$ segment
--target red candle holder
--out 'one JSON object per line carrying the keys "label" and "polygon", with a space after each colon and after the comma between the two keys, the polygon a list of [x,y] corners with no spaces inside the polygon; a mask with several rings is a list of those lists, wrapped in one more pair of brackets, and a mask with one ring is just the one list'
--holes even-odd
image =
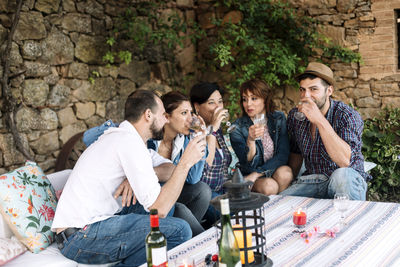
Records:
{"label": "red candle holder", "polygon": [[293,222],[296,227],[301,228],[305,227],[305,226],[307,222],[307,217],[306,210],[304,208],[300,208],[293,212]]}

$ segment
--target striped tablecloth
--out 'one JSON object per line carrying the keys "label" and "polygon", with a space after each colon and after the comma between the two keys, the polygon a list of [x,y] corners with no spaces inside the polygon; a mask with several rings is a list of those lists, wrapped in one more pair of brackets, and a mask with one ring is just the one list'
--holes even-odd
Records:
{"label": "striped tablecloth", "polygon": [[[307,222],[306,231],[315,226],[319,226],[321,231],[332,228],[339,223],[340,215],[334,208],[332,200],[325,200],[309,198],[285,196],[271,196],[269,201],[265,203],[266,215],[266,233],[268,257],[272,259],[274,266],[400,266],[400,205],[395,203],[383,203],[363,201],[351,201],[345,217],[346,226],[333,238],[322,235],[312,237],[307,244],[299,233],[295,233],[292,218],[293,210],[300,206],[307,207]],[[202,260],[207,253],[217,252],[216,242],[217,238],[216,228],[211,228],[202,234],[173,249],[168,252],[169,260],[169,266],[174,267],[176,262],[181,258],[195,258],[197,266],[203,266]]]}

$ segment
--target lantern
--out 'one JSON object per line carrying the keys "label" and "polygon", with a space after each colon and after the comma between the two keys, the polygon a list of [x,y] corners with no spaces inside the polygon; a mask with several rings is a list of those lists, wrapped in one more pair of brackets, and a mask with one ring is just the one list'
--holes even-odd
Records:
{"label": "lantern", "polygon": [[[266,234],[264,203],[270,200],[268,196],[250,191],[250,185],[253,183],[249,181],[244,181],[243,176],[238,168],[237,168],[231,180],[225,182],[223,186],[227,193],[223,195],[218,196],[211,200],[211,204],[220,212],[220,199],[228,198],[229,200],[231,215],[231,222],[240,250],[241,261],[243,266],[272,266],[272,260],[267,257],[266,242],[265,232]],[[221,229],[220,223],[218,223],[217,228]]]}

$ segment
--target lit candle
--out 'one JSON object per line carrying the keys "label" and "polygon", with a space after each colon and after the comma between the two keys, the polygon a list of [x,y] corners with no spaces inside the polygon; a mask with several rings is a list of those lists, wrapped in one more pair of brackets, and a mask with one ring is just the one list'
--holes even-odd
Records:
{"label": "lit candle", "polygon": [[[234,229],[234,231],[235,237],[238,243],[239,248],[244,248],[244,234],[243,230],[236,230]],[[250,229],[246,230],[246,237],[247,247],[251,247],[252,245],[252,234]],[[248,263],[252,263],[254,260],[254,251],[250,250],[248,252],[247,250]],[[244,251],[240,251],[241,263],[244,264],[245,264],[245,258]],[[243,227],[240,225],[234,225],[233,228],[241,228]]]}
{"label": "lit candle", "polygon": [[307,216],[304,210],[299,209],[293,213],[293,223],[297,226],[303,226],[305,225],[307,220]]}

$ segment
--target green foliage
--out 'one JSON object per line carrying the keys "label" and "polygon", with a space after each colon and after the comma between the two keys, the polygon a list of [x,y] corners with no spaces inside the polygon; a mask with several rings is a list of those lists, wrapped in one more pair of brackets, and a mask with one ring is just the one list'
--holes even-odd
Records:
{"label": "green foliage", "polygon": [[[193,43],[204,35],[204,31],[201,30],[197,23],[192,22],[190,34],[188,24],[180,16],[177,12],[165,12],[166,4],[170,1],[164,0],[156,0],[154,1],[142,1],[132,4],[117,20],[114,26],[113,33],[107,40],[110,50],[103,57],[103,61],[112,64],[116,61],[116,57],[127,64],[131,63],[132,57],[132,49],[125,49],[119,50],[117,45],[125,40],[133,40],[135,47],[141,54],[146,47],[157,46],[161,46],[164,56],[172,54],[174,49],[178,46],[183,47],[185,39],[189,38]],[[164,10],[165,14],[160,13],[160,10]]]}
{"label": "green foliage", "polygon": [[245,81],[257,77],[262,79],[272,86],[281,86],[287,84],[296,84],[293,78],[296,74],[301,72],[311,56],[320,57],[315,53],[321,50],[324,57],[335,58],[345,62],[361,62],[361,56],[348,49],[332,44],[330,40],[317,32],[317,22],[308,17],[298,13],[286,3],[272,0],[219,0],[218,5],[224,6],[231,10],[241,11],[243,18],[239,23],[223,23],[220,19],[214,23],[218,26],[217,40],[210,50],[215,57],[216,68],[229,65],[232,81],[226,86],[231,96],[232,109],[231,114],[238,108],[237,88]]}
{"label": "green foliage", "polygon": [[101,75],[100,74],[98,71],[93,70],[91,73],[91,74],[88,79],[91,84],[93,85],[95,82],[95,78],[97,78]]}
{"label": "green foliage", "polygon": [[363,155],[365,156],[365,160],[374,162],[378,165],[370,171],[373,177],[373,180],[369,184],[369,199],[380,200],[399,201],[400,185],[400,108],[388,109],[387,107],[380,115],[380,117],[365,121],[363,136]]}

